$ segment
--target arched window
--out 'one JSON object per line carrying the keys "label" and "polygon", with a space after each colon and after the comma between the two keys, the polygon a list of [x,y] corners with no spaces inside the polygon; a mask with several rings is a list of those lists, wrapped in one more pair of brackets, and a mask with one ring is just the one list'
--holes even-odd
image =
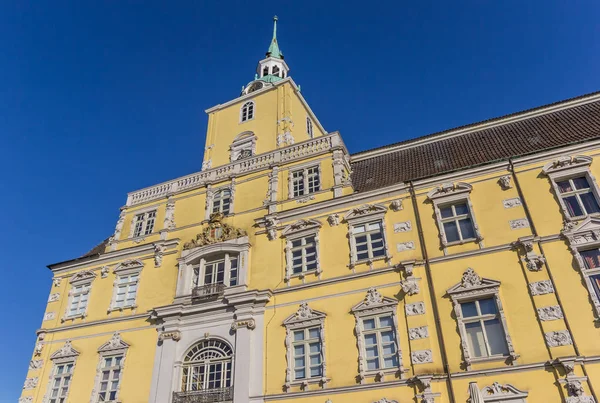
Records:
{"label": "arched window", "polygon": [[206,339],[192,346],[187,353],[183,361],[181,392],[206,391],[207,394],[215,394],[215,400],[205,400],[208,401],[222,401],[229,400],[233,397],[224,395],[231,395],[232,377],[232,362],[233,352],[231,347],[226,343],[222,341],[214,339]]}
{"label": "arched window", "polygon": [[308,116],[306,119],[306,125],[308,136],[311,138],[313,138],[313,126],[312,121]]}
{"label": "arched window", "polygon": [[279,76],[279,68],[277,66],[273,66],[272,71],[272,75]]}
{"label": "arched window", "polygon": [[253,119],[254,115],[254,103],[253,101],[249,101],[244,104],[243,105],[240,112],[240,121],[243,122]]}
{"label": "arched window", "polygon": [[263,68],[262,75],[263,77],[269,74],[269,71],[268,66],[266,66]]}
{"label": "arched window", "polygon": [[227,215],[230,213],[231,195],[231,191],[228,189],[224,189],[219,191],[214,195],[212,207],[212,213],[222,213],[223,215]]}

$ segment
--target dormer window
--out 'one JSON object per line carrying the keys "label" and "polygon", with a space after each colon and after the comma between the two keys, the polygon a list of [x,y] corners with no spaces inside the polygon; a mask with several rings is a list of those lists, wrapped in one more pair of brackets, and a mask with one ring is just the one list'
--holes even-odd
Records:
{"label": "dormer window", "polygon": [[254,106],[255,106],[253,101],[249,101],[245,103],[244,103],[240,111],[240,121],[241,123],[246,121],[251,120],[254,118]]}

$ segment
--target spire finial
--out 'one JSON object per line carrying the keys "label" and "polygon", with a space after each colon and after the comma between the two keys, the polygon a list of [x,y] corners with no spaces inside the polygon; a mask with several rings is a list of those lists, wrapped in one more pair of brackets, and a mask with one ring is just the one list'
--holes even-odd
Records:
{"label": "spire finial", "polygon": [[283,54],[280,50],[278,45],[276,36],[277,30],[277,25],[278,17],[275,15],[273,18],[274,25],[273,28],[273,37],[270,45],[268,50],[266,54],[267,57],[273,57],[282,59],[284,58]]}

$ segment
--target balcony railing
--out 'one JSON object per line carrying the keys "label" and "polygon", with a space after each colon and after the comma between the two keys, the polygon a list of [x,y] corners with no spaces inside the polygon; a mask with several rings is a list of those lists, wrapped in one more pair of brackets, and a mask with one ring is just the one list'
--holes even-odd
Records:
{"label": "balcony railing", "polygon": [[196,287],[192,289],[192,298],[203,298],[207,299],[221,296],[224,292],[225,286],[224,284],[217,283],[215,284],[209,284],[201,286]]}
{"label": "balcony railing", "polygon": [[226,387],[226,388],[202,390],[200,391],[174,392],[173,395],[173,403],[210,403],[233,402],[233,387]]}

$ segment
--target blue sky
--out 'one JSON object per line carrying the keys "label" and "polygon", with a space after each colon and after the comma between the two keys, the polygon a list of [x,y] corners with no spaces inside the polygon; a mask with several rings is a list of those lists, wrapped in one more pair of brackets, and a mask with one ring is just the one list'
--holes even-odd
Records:
{"label": "blue sky", "polygon": [[72,1],[0,2],[0,189],[4,228],[0,233],[3,287],[0,302],[5,342],[0,346],[5,363],[0,370],[0,403],[17,401],[50,289],[51,274],[45,265],[79,256],[111,233],[127,192],[199,170],[203,151],[207,108],[238,96],[241,86],[253,79],[255,66],[269,45],[273,13],[279,16],[278,38],[294,79],[327,130],[340,130],[351,153],[595,91],[600,90],[600,1],[457,1],[453,2],[343,1],[252,2],[232,1],[121,1],[115,2]]}

